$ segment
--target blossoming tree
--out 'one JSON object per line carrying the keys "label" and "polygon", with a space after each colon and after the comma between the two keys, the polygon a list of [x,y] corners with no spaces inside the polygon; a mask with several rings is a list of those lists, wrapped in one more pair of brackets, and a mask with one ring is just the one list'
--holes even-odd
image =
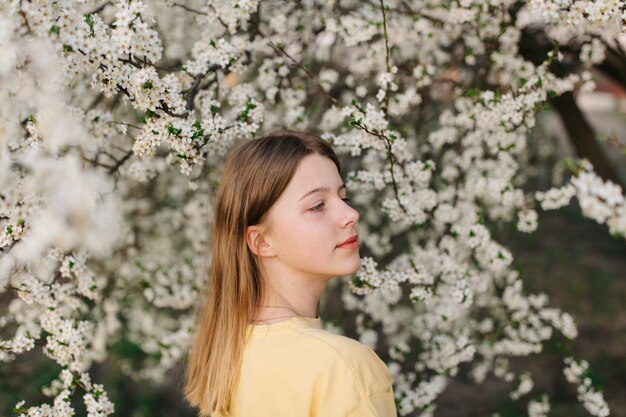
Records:
{"label": "blossoming tree", "polygon": [[[507,366],[510,358],[541,351],[547,339],[573,340],[578,332],[570,314],[550,307],[546,294],[525,294],[510,251],[491,237],[490,226],[512,222],[520,233],[532,233],[537,227],[538,209],[557,209],[576,197],[585,216],[605,225],[617,239],[626,235],[626,208],[621,187],[598,176],[586,158],[572,165],[572,177],[545,192],[525,193],[529,132],[546,101],[576,89],[593,89],[589,68],[603,60],[605,46],[625,33],[626,6],[620,1],[398,1],[168,1],[11,0],[0,4],[0,225],[0,295],[7,308],[0,315],[0,361],[8,362],[36,347],[63,368],[57,378],[41,390],[52,399],[46,404],[15,404],[18,416],[73,416],[69,399],[81,395],[90,416],[108,416],[115,411],[103,385],[91,380],[90,367],[106,359],[111,345],[124,336],[146,353],[142,363],[123,363],[123,370],[134,378],[162,379],[165,372],[182,359],[194,329],[193,307],[204,284],[212,197],[225,153],[233,143],[281,127],[318,132],[347,160],[347,184],[362,219],[359,230],[365,254],[361,270],[341,289],[345,308],[355,311],[361,340],[374,345],[378,336],[371,328],[379,323],[387,345],[399,414],[433,415],[435,401],[464,363],[471,364],[470,376],[479,384],[490,372],[512,384],[510,398],[526,402],[531,416],[546,416],[550,399],[529,399],[534,384],[529,373],[516,374]],[[564,378],[577,386],[579,400],[591,415],[608,416],[608,405],[587,376],[587,362],[563,354]],[[539,65],[523,58],[517,47],[523,30],[539,27],[556,42]],[[552,64],[569,58],[558,47],[569,42],[580,45],[577,71],[559,77],[550,70]]]}

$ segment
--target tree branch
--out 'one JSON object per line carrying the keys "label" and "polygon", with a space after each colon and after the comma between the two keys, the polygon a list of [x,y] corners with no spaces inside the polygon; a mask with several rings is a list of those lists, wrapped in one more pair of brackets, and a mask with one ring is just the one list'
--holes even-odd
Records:
{"label": "tree branch", "polygon": [[[380,0],[380,3],[382,11],[383,19],[384,39],[386,55],[386,69],[389,74],[391,72],[390,65],[389,60],[390,62],[390,52],[388,42],[388,37],[386,21],[386,8],[384,4],[383,0]],[[390,83],[387,83],[386,88],[385,102],[382,107],[383,112],[387,115],[389,102]]]}
{"label": "tree branch", "polygon": [[560,115],[564,126],[575,149],[579,157],[587,158],[592,164],[596,173],[605,180],[609,180],[624,187],[621,183],[616,173],[598,142],[595,138],[593,130],[575,101],[573,93],[569,91],[551,100],[553,105]]}

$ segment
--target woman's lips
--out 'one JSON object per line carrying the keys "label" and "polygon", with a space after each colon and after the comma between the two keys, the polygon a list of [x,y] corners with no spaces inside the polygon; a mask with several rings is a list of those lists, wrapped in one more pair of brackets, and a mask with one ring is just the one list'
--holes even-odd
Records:
{"label": "woman's lips", "polygon": [[353,249],[359,247],[358,241],[358,237],[357,235],[353,235],[341,244],[337,246],[337,247],[349,249]]}

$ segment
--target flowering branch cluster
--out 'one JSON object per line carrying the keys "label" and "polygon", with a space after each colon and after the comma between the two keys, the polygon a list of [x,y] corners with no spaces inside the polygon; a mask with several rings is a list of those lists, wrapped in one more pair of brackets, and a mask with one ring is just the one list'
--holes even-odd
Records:
{"label": "flowering branch cluster", "polygon": [[545,192],[537,192],[536,197],[544,210],[556,209],[569,203],[570,199],[575,195],[579,202],[583,215],[594,220],[599,224],[607,223],[611,236],[626,238],[626,201],[620,186],[610,181],[604,181],[593,171],[593,167],[587,159],[582,159],[579,164],[574,164],[573,170],[578,173],[571,178],[571,182],[563,186],[554,188]]}
{"label": "flowering branch cluster", "polygon": [[605,417],[609,415],[609,409],[607,404],[603,397],[602,393],[593,386],[591,378],[588,375],[588,369],[589,365],[586,360],[575,361],[573,358],[569,357],[565,359],[566,366],[563,371],[569,383],[576,384],[577,390],[578,398],[590,414],[597,416]]}
{"label": "flowering branch cluster", "polygon": [[[524,402],[535,389],[530,372],[513,373],[508,367],[509,358],[539,352],[551,337],[570,342],[578,335],[571,315],[549,306],[546,294],[525,294],[511,251],[492,237],[491,226],[513,222],[519,232],[532,233],[538,226],[537,203],[545,210],[561,207],[577,196],[584,215],[606,225],[614,236],[626,236],[623,190],[599,180],[589,162],[579,161],[569,182],[534,194],[524,191],[531,149],[528,135],[547,100],[574,89],[591,90],[594,84],[588,69],[604,57],[604,43],[624,33],[625,5],[612,1],[531,1],[520,7],[514,0],[431,2],[428,8],[410,1],[348,2],[337,5],[321,1],[305,3],[276,1],[188,2],[122,0],[97,4],[65,1],[33,2],[23,0],[0,4],[0,101],[0,293],[8,293],[8,311],[0,319],[0,361],[9,362],[42,343],[42,352],[64,370],[44,393],[54,398],[51,405],[16,406],[17,415],[74,415],[69,401],[80,388],[90,417],[114,413],[103,386],[89,382],[90,366],[107,358],[122,338],[142,352],[141,360],[121,358],[122,368],[131,378],[161,381],[169,368],[182,359],[194,330],[193,309],[204,284],[214,192],[226,151],[236,142],[279,127],[316,131],[350,159],[347,184],[363,220],[358,234],[369,253],[355,279],[343,287],[342,298],[347,309],[357,311],[357,329],[363,342],[375,347],[379,336],[370,329],[378,323],[387,342],[400,415],[419,410],[425,416],[433,414],[436,400],[465,362],[471,364],[471,377],[480,384],[489,372],[511,384],[510,398]],[[554,40],[553,48],[538,65],[524,59],[517,48],[524,30],[538,27]],[[551,72],[552,65],[569,59],[560,46],[570,42],[580,45],[580,68],[562,77]],[[596,391],[580,378],[580,401],[592,415],[607,415]],[[529,415],[543,416],[550,408],[548,398],[528,401]]]}

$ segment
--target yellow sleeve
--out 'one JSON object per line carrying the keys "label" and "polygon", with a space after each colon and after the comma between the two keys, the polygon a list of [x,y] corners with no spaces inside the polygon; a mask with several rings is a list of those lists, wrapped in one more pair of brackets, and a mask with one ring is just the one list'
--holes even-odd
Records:
{"label": "yellow sleeve", "polygon": [[353,410],[346,415],[346,417],[397,417],[397,412],[392,389],[391,387],[386,391],[371,394],[361,399],[361,400]]}
{"label": "yellow sleeve", "polygon": [[313,398],[310,417],[397,417],[396,407],[393,392],[391,377],[386,366],[372,350],[365,347],[357,346],[357,349],[350,351],[350,361],[346,361],[342,356],[338,355],[334,358],[333,363],[317,379],[313,393]]}

